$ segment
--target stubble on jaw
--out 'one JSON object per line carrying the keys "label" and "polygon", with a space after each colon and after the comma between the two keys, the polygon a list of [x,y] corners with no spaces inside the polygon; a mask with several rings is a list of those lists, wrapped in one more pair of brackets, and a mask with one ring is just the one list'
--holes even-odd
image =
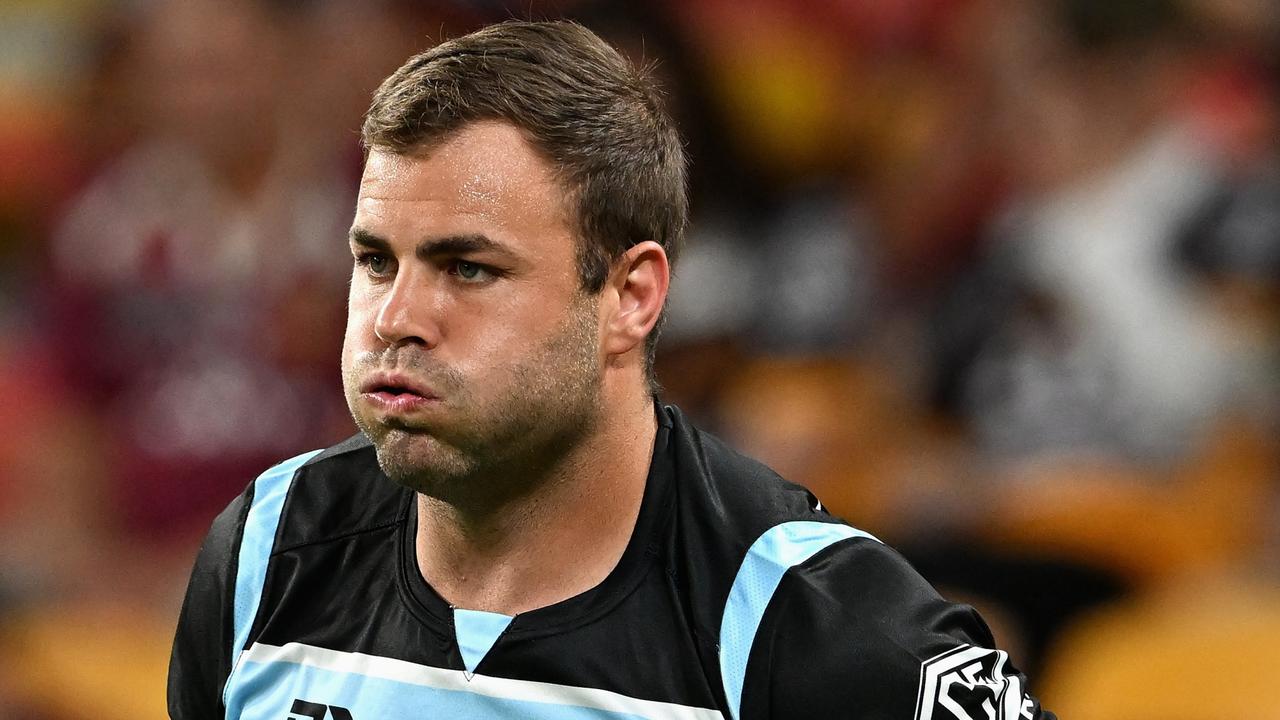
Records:
{"label": "stubble on jaw", "polygon": [[[398,484],[462,510],[492,508],[529,493],[548,480],[573,449],[593,433],[599,424],[602,374],[597,357],[596,297],[584,293],[574,300],[557,330],[521,361],[509,367],[505,394],[478,401],[476,389],[452,369],[436,367],[428,352],[413,346],[389,349],[394,358],[371,353],[343,372],[348,402],[357,425],[373,442],[382,471]],[[394,366],[428,379],[446,389],[444,422],[418,426],[400,422],[382,423],[362,414],[357,404],[359,378],[364,369]]]}

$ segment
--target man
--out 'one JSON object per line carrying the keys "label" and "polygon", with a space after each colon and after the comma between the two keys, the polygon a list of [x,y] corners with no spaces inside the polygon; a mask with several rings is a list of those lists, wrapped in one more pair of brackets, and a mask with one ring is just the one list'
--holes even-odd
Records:
{"label": "man", "polygon": [[890,549],[826,514],[812,496],[690,426],[678,410],[653,402],[652,351],[686,214],[684,160],[678,136],[649,83],[589,30],[568,23],[506,23],[441,45],[410,60],[379,88],[362,131],[368,154],[350,239],[354,260],[343,362],[346,397],[362,434],[331,449],[301,456],[268,470],[216,520],[195,567],[176,640],[170,674],[170,714],[175,718],[417,718],[421,717],[660,718],[864,717],[869,718],[1035,718],[1042,712],[972,609],[947,604]]}

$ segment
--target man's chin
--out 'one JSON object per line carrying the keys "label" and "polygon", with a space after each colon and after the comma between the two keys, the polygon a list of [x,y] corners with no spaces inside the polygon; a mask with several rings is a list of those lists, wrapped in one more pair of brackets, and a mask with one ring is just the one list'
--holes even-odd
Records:
{"label": "man's chin", "polygon": [[441,441],[434,435],[427,432],[394,427],[385,427],[374,433],[367,432],[376,450],[378,462],[383,471],[389,478],[418,492],[430,492],[429,488],[449,479],[465,475],[468,471],[470,464],[458,449]]}

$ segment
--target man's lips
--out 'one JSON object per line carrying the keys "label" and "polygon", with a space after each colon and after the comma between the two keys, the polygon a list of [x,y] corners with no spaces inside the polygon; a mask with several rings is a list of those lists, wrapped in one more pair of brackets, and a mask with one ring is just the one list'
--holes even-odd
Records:
{"label": "man's lips", "polygon": [[363,397],[376,407],[395,413],[409,412],[420,409],[440,400],[433,390],[407,376],[395,373],[377,373],[366,378],[360,385],[360,391]]}
{"label": "man's lips", "polygon": [[427,386],[405,375],[397,373],[375,373],[365,378],[360,385],[360,393],[411,394],[426,398],[438,399],[437,395]]}

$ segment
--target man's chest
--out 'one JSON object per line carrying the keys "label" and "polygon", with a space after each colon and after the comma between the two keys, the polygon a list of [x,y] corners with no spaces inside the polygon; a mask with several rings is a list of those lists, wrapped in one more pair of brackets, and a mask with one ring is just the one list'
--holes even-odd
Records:
{"label": "man's chest", "polygon": [[648,573],[623,595],[603,603],[580,602],[560,613],[555,607],[511,618],[451,608],[416,596],[395,562],[355,562],[351,547],[336,555],[332,550],[277,556],[263,597],[251,644],[237,662],[224,695],[229,717],[250,720],[445,718],[722,718],[706,663],[714,660],[714,644],[700,639],[683,618],[677,598],[661,572]]}

